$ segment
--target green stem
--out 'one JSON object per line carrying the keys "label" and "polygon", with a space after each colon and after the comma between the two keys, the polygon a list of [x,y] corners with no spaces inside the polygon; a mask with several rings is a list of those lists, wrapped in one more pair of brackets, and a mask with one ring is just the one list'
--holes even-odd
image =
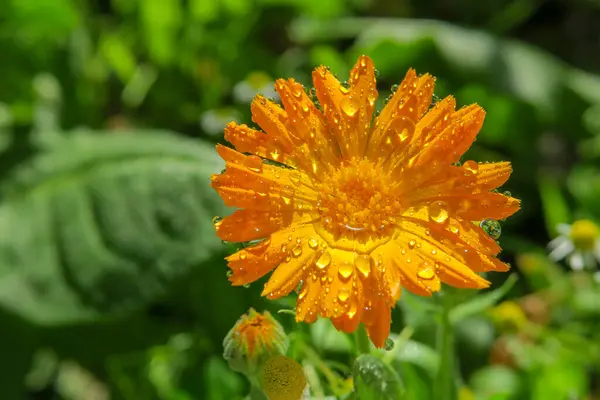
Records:
{"label": "green stem", "polygon": [[357,352],[360,354],[369,354],[371,349],[370,344],[370,340],[368,337],[365,327],[361,323],[355,333],[355,339]]}
{"label": "green stem", "polygon": [[434,398],[437,400],[456,400],[457,394],[455,383],[455,355],[454,330],[449,317],[450,312],[452,305],[450,292],[441,294],[442,309],[441,322],[438,327],[437,336],[437,351],[440,356],[440,363],[434,387]]}
{"label": "green stem", "polygon": [[266,400],[266,396],[263,393],[257,380],[255,379],[251,379],[250,382],[250,392],[248,396],[248,400]]}

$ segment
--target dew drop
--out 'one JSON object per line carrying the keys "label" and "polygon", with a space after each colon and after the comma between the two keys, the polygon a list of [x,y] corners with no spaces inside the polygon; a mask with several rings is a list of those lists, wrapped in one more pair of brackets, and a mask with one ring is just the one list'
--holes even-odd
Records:
{"label": "dew drop", "polygon": [[330,252],[324,252],[319,258],[316,262],[316,264],[319,269],[323,269],[327,267],[331,262],[331,255],[328,253]]}
{"label": "dew drop", "polygon": [[280,153],[278,149],[275,149],[270,152],[270,154],[272,159],[276,161],[279,159],[280,155]]}
{"label": "dew drop", "polygon": [[248,284],[244,284],[243,287],[243,288],[247,289],[250,288],[250,284],[246,283]]}
{"label": "dew drop", "polygon": [[318,240],[314,238],[310,238],[308,242],[309,247],[312,249],[316,249],[318,246]]}
{"label": "dew drop", "polygon": [[465,175],[469,176],[474,175],[476,175],[479,171],[479,166],[477,162],[472,160],[467,160],[462,166],[465,170]]}
{"label": "dew drop", "polygon": [[442,201],[436,201],[429,205],[428,209],[429,213],[429,219],[437,223],[443,223],[447,221],[449,216],[448,211],[448,207],[446,203]]}
{"label": "dew drop", "polygon": [[370,274],[371,270],[371,257],[368,255],[360,255],[356,257],[354,262],[356,267],[363,277],[367,278]]}
{"label": "dew drop", "polygon": [[354,271],[354,268],[352,264],[347,262],[345,262],[340,265],[338,269],[339,278],[345,281],[349,279],[352,275]]}
{"label": "dew drop", "polygon": [[356,100],[355,100],[350,96],[346,97],[342,100],[340,105],[342,110],[347,116],[351,117],[355,116],[359,109],[359,105]]}
{"label": "dew drop", "polygon": [[240,260],[245,260],[247,257],[246,253],[241,252],[239,258],[240,256]]}
{"label": "dew drop", "polygon": [[290,174],[290,178],[292,181],[292,182],[296,183],[296,184],[300,182],[301,178],[301,176],[299,172],[294,172]]}
{"label": "dew drop", "polygon": [[219,216],[214,216],[212,220],[212,223],[217,229],[222,223],[223,218]]}
{"label": "dew drop", "polygon": [[434,269],[427,263],[423,263],[420,268],[417,272],[417,276],[422,279],[427,280],[431,280],[435,276]]}
{"label": "dew drop", "polygon": [[301,246],[295,246],[292,251],[292,252],[295,257],[299,257],[302,253],[302,249]]}
{"label": "dew drop", "polygon": [[281,247],[281,249],[282,253],[286,253],[287,251],[287,247],[284,243]]}
{"label": "dew drop", "polygon": [[384,345],[384,349],[387,351],[391,351],[394,347],[394,342],[391,338],[387,338]]}
{"label": "dew drop", "polygon": [[458,234],[460,229],[458,225],[454,223],[451,223],[449,226],[450,233],[451,232],[455,234]]}
{"label": "dew drop", "polygon": [[343,287],[339,290],[339,291],[337,296],[340,302],[345,302],[349,299],[350,295],[350,291],[347,288]]}
{"label": "dew drop", "polygon": [[414,249],[414,248],[416,245],[416,241],[411,239],[408,243],[409,250],[410,249]]}
{"label": "dew drop", "polygon": [[298,98],[300,98],[303,92],[303,87],[300,83],[296,83],[291,86],[291,90],[292,94],[293,95]]}
{"label": "dew drop", "polygon": [[254,172],[258,173],[262,171],[263,163],[261,158],[253,155],[254,156],[249,156],[245,159],[244,164],[247,168]]}
{"label": "dew drop", "polygon": [[497,240],[501,235],[501,226],[499,222],[495,220],[491,219],[485,219],[480,222],[480,226],[492,239]]}
{"label": "dew drop", "polygon": [[226,275],[228,278],[232,276],[233,276],[233,272],[232,270],[228,270],[226,273]]}
{"label": "dew drop", "polygon": [[502,193],[504,196],[511,197],[512,197],[512,193],[509,191],[505,191]]}
{"label": "dew drop", "polygon": [[367,99],[369,103],[370,106],[373,107],[377,98],[377,93],[374,89],[370,89],[367,95]]}

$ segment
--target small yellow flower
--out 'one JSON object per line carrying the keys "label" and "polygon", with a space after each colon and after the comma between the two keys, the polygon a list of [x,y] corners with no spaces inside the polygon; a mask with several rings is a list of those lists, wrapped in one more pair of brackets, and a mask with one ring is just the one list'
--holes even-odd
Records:
{"label": "small yellow flower", "polygon": [[275,355],[283,354],[287,351],[288,345],[288,340],[283,328],[266,310],[263,314],[257,312],[251,308],[248,313],[241,316],[240,318],[225,338],[223,343],[224,349],[224,357],[229,363],[230,367],[234,370],[247,374],[252,374],[256,373],[265,361],[269,358]]}
{"label": "small yellow flower", "polygon": [[464,386],[459,389],[458,398],[458,400],[474,400],[475,396],[472,390],[466,386]]}
{"label": "small yellow flower", "polygon": [[586,267],[592,267],[600,261],[600,229],[597,224],[590,220],[586,219],[581,219],[575,221],[572,225],[564,224],[560,224],[556,227],[560,235],[552,240],[548,245],[551,251],[549,256],[552,260],[557,261],[566,258],[568,263],[573,270],[580,270]]}
{"label": "small yellow flower", "polygon": [[341,84],[327,68],[319,67],[312,73],[318,107],[301,84],[293,80],[277,80],[275,86],[284,108],[258,95],[251,105],[252,118],[265,132],[231,122],[225,129],[225,139],[233,144],[234,149],[219,145],[216,150],[226,162],[226,172],[212,177],[212,185],[228,206],[239,208],[232,215],[216,222],[217,235],[223,240],[235,242],[262,240],[258,245],[246,248],[227,258],[233,285],[246,285],[274,270],[262,293],[272,300],[287,295],[301,283],[296,310],[296,321],[314,322],[318,315],[331,319],[337,329],[352,333],[362,322],[376,347],[383,347],[390,330],[391,310],[399,299],[402,287],[420,295],[429,296],[440,289],[442,282],[461,288],[486,288],[490,283],[476,273],[487,271],[506,271],[510,267],[496,259],[501,247],[475,221],[504,219],[519,209],[519,200],[493,191],[509,178],[511,168],[508,162],[481,164],[471,160],[457,165],[464,152],[471,146],[483,123],[485,111],[476,104],[457,109],[455,100],[451,95],[431,106],[435,78],[427,74],[419,76],[411,69],[379,115],[372,119],[377,95],[374,64],[369,57],[361,56],[351,71],[348,86]]}
{"label": "small yellow flower", "polygon": [[502,331],[515,331],[521,329],[527,322],[527,318],[523,310],[519,304],[513,301],[504,301],[492,309],[491,308],[490,314],[495,325]]}
{"label": "small yellow flower", "polygon": [[303,368],[299,363],[292,359],[284,356],[275,356],[267,361],[264,366],[262,372],[261,381],[262,389],[269,400],[300,400],[306,389],[307,383]]}

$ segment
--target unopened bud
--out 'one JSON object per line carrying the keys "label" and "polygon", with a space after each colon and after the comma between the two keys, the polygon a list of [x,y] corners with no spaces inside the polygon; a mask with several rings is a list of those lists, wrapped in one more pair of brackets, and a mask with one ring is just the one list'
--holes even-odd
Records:
{"label": "unopened bud", "polygon": [[243,314],[226,336],[223,343],[224,349],[224,357],[228,362],[231,369],[243,373],[248,376],[255,375],[266,361],[273,356],[285,354],[289,345],[287,337],[282,326],[273,318],[269,312],[259,313],[251,308],[247,314]]}

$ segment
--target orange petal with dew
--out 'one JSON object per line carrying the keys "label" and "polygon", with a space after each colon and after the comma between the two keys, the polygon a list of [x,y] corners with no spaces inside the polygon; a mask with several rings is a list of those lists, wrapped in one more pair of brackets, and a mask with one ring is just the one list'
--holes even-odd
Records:
{"label": "orange petal with dew", "polygon": [[375,82],[375,75],[373,62],[369,57],[361,56],[350,72],[350,88],[345,88],[340,83],[326,67],[319,67],[312,73],[314,85],[318,99],[323,108],[324,114],[329,123],[329,127],[337,141],[342,156],[348,158],[354,156],[363,156],[377,93]]}
{"label": "orange petal with dew", "polygon": [[397,90],[376,119],[372,129],[372,134],[368,144],[367,155],[373,160],[387,160],[392,152],[399,154],[407,147],[414,135],[417,122],[430,106],[434,87],[434,78],[427,74],[418,77],[413,69],[410,69]]}
{"label": "orange petal with dew", "polygon": [[228,266],[232,273],[229,279],[235,286],[244,285],[253,282],[265,275],[269,272],[285,259],[286,255],[281,252],[281,244],[287,241],[288,232],[291,232],[291,227],[287,230],[281,230],[275,233],[257,245],[243,249],[227,257]]}
{"label": "orange petal with dew", "polygon": [[296,228],[296,234],[301,243],[297,243],[292,234],[292,240],[282,244],[280,251],[286,254],[285,261],[280,264],[275,270],[266,284],[261,294],[271,299],[279,298],[288,294],[310,273],[319,254],[319,253],[311,248],[306,238],[314,235],[314,230],[311,224]]}
{"label": "orange petal with dew", "polygon": [[[375,298],[372,303],[371,310],[365,311],[365,314],[372,313],[372,316],[367,316],[363,317],[363,321],[368,335],[375,347],[379,348],[383,348],[390,332],[391,322],[391,308],[386,304],[384,300]],[[364,322],[366,317],[369,323]]]}
{"label": "orange petal with dew", "polygon": [[478,221],[486,219],[494,219],[499,220],[504,219],[512,215],[520,209],[520,201],[515,198],[498,193],[487,192],[478,194],[440,198],[452,208],[455,209],[457,214],[466,220],[473,221]]}
{"label": "orange petal with dew", "polygon": [[[280,97],[285,110],[288,116],[287,126],[302,143],[306,144],[307,153],[304,157],[310,159],[311,170],[314,174],[321,171],[328,166],[339,166],[340,156],[335,138],[331,136],[325,119],[323,115],[316,107],[304,90],[303,86],[293,79],[286,80],[280,79],[276,81],[275,87]],[[297,150],[302,150],[302,147],[298,147]]]}

